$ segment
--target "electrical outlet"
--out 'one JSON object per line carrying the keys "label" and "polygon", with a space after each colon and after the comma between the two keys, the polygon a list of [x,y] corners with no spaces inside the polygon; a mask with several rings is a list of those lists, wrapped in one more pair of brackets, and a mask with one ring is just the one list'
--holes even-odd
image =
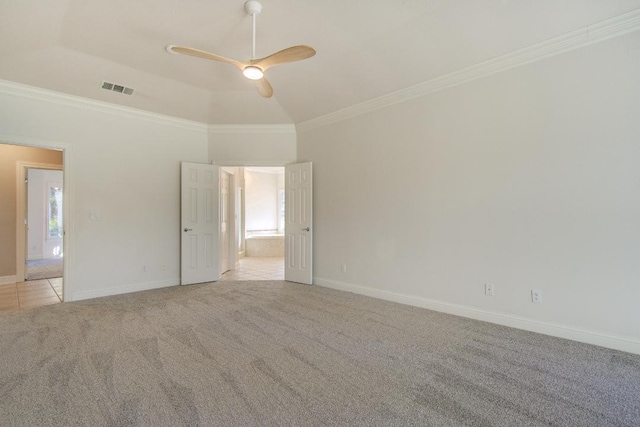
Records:
{"label": "electrical outlet", "polygon": [[493,296],[494,294],[494,286],[491,284],[485,284],[485,295],[489,296]]}
{"label": "electrical outlet", "polygon": [[531,299],[533,303],[542,303],[542,296],[541,291],[536,289],[532,289],[531,292]]}
{"label": "electrical outlet", "polygon": [[347,265],[345,264],[341,264],[341,269],[342,273],[346,273],[347,271]]}

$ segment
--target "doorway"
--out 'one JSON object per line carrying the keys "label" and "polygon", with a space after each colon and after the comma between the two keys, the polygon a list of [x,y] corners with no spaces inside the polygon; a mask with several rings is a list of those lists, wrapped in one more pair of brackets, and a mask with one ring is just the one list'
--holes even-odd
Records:
{"label": "doorway", "polygon": [[63,274],[63,226],[64,222],[63,209],[63,171],[58,169],[51,169],[26,167],[26,240],[25,281],[49,279],[61,279]]}
{"label": "doorway", "polygon": [[234,193],[236,202],[231,205],[234,209],[237,226],[236,238],[231,240],[235,245],[237,260],[234,267],[221,276],[221,280],[284,280],[284,208],[285,204],[284,179],[284,167],[237,167],[235,184]]}
{"label": "doorway", "polygon": [[[63,260],[62,243],[64,239],[63,210],[64,154],[63,149],[25,145],[21,142],[12,143],[10,139],[0,144],[0,178],[3,203],[0,208],[0,232],[4,237],[0,245],[0,309],[9,310],[58,303],[63,300]],[[28,182],[29,170],[36,171],[45,170],[56,171],[59,175],[47,182],[40,180],[42,185],[39,191],[31,190],[32,197],[39,193],[38,201],[31,200],[32,207],[39,205],[41,210],[39,220],[32,220],[31,224],[38,229],[29,234],[28,213],[29,199]],[[28,273],[27,263],[29,259],[42,263],[49,251],[57,255],[55,274],[44,274],[50,277],[24,281]],[[50,182],[54,190],[50,198],[45,195],[45,187]],[[49,209],[44,210],[49,199]],[[45,237],[45,230],[50,234]]]}

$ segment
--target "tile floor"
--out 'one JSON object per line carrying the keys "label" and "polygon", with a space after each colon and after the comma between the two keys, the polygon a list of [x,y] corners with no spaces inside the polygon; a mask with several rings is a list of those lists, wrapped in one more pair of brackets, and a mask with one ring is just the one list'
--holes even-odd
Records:
{"label": "tile floor", "polygon": [[244,257],[239,260],[239,267],[235,270],[229,271],[223,274],[221,280],[226,281],[251,280],[284,280],[284,257]]}
{"label": "tile floor", "polygon": [[0,285],[0,311],[4,311],[31,308],[62,302],[62,290],[63,278],[54,278],[52,279],[44,279],[21,282],[22,283]]}

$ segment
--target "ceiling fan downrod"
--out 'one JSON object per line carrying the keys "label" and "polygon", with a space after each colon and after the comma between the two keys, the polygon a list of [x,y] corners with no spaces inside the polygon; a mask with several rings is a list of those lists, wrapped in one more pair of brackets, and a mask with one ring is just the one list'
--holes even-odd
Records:
{"label": "ceiling fan downrod", "polygon": [[256,17],[262,12],[262,7],[261,3],[255,0],[248,0],[244,5],[246,13],[252,16],[252,54],[251,59],[255,59],[256,55]]}
{"label": "ceiling fan downrod", "polygon": [[303,60],[313,56],[317,53],[311,46],[301,45],[292,46],[271,54],[263,58],[256,58],[256,16],[262,12],[262,5],[257,1],[251,0],[245,2],[244,6],[246,13],[252,16],[253,31],[252,54],[251,59],[244,61],[229,58],[199,49],[189,47],[172,45],[167,45],[165,49],[170,53],[175,54],[180,54],[226,63],[236,67],[241,70],[245,77],[255,81],[255,85],[260,96],[264,98],[269,98],[273,96],[273,89],[264,74],[264,72],[274,66]]}
{"label": "ceiling fan downrod", "polygon": [[[250,0],[244,3],[245,10],[252,18],[252,51],[251,60],[254,60],[256,57],[256,16],[260,14],[262,10],[262,6],[261,3],[255,0]],[[250,65],[243,70],[243,74],[248,78],[252,80],[257,80],[261,79],[264,75],[263,70],[258,67]]]}

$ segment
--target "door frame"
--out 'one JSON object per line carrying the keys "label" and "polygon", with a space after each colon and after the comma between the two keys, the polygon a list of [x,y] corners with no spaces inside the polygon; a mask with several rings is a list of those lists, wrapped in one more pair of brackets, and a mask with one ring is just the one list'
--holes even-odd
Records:
{"label": "door frame", "polygon": [[[236,174],[238,168],[248,168],[252,167],[269,168],[283,168],[287,165],[297,163],[293,162],[286,163],[284,162],[212,162],[210,163],[221,167],[219,168],[231,174],[230,185],[233,189],[230,193],[230,200],[229,204],[233,212],[231,216],[232,225],[229,227],[234,229],[233,239],[229,239],[229,247],[230,255],[229,260],[230,270],[235,270],[238,266],[239,259],[244,257],[246,248],[242,250],[243,254],[240,256],[238,236],[241,230],[244,236],[244,221],[240,221],[239,217],[244,214],[244,203],[238,208],[237,201],[236,185],[238,178]],[[242,200],[244,200],[244,196],[247,187],[242,186],[243,193]],[[242,226],[242,230],[238,229]]]}
{"label": "door frame", "polygon": [[[16,263],[16,282],[21,282],[25,281],[25,265],[27,257],[27,245],[26,241],[28,236],[26,229],[29,225],[24,222],[28,215],[27,191],[25,183],[28,175],[27,169],[59,170],[63,172],[63,188],[64,190],[64,164],[60,165],[22,161],[18,160],[16,166]],[[66,220],[65,214],[66,196],[63,191],[63,250],[66,251],[64,235]],[[63,292],[64,290],[64,278],[63,280]]]}
{"label": "door frame", "polygon": [[[241,168],[254,167],[280,167],[285,168],[285,166],[301,163],[305,163],[297,160],[285,161],[224,161],[218,162],[214,160],[211,160],[211,164],[219,166],[222,169],[229,171],[229,168],[236,168],[243,167]],[[234,231],[237,237],[238,230],[237,227],[242,226],[236,222],[237,216],[235,198],[236,197],[235,186],[233,184],[234,191],[231,192],[235,202],[230,204],[234,212],[231,216],[234,221]],[[232,251],[234,259],[237,261],[240,257],[237,250],[237,245],[235,244],[229,246],[234,248]],[[232,265],[234,271],[236,267],[236,264],[231,264],[231,257],[230,259],[230,265]],[[235,184],[235,174],[232,174],[233,181]],[[313,263],[313,257],[310,262]],[[240,209],[244,209],[243,205]],[[286,263],[286,259],[282,261]],[[243,216],[243,222],[244,220],[244,214]]]}
{"label": "door frame", "polygon": [[[233,198],[233,202],[230,201],[230,206],[233,211],[231,217],[233,224],[234,235],[232,240],[233,244],[229,246],[231,254],[229,264],[233,267],[229,270],[236,270],[240,258],[244,257],[244,249],[241,257],[237,246],[236,239],[241,227],[244,233],[244,223],[245,219],[244,212],[245,207],[244,203],[239,207],[243,212],[242,221],[238,223],[238,207],[236,203],[237,197],[235,186],[238,178],[236,175],[237,168],[260,167],[277,167],[284,168],[286,165],[298,163],[296,161],[286,162],[263,162],[259,161],[245,162],[240,161],[222,162],[211,161],[211,164],[218,165],[221,169],[230,173],[231,177],[230,184],[233,189],[229,196]],[[247,189],[243,186],[243,192]]]}
{"label": "door frame", "polygon": [[[228,205],[229,213],[229,230],[227,233],[229,237],[229,251],[228,255],[229,271],[235,270],[237,266],[238,258],[237,244],[238,226],[236,206],[236,194],[235,190],[236,180],[236,167],[220,166],[220,172],[229,174],[229,201]],[[222,254],[223,245],[222,238],[220,244],[220,253]],[[222,201],[220,201],[220,206],[222,210]],[[222,264],[222,257],[220,260],[220,264]],[[220,274],[224,274],[222,270]]]}
{"label": "door frame", "polygon": [[[74,205],[73,168],[74,164],[72,160],[73,151],[70,143],[11,135],[0,134],[0,144],[14,145],[62,151],[63,155],[63,182],[65,194],[64,196],[63,213],[65,220],[63,227],[63,246],[65,251],[65,255],[63,259],[63,301],[73,301],[72,296],[73,282],[70,274],[74,251],[73,242],[74,219],[72,215]],[[20,227],[19,221],[16,217],[16,232]],[[16,167],[16,175],[19,169]],[[22,226],[22,232],[24,235],[24,229]],[[16,240],[20,239],[17,234]]]}

